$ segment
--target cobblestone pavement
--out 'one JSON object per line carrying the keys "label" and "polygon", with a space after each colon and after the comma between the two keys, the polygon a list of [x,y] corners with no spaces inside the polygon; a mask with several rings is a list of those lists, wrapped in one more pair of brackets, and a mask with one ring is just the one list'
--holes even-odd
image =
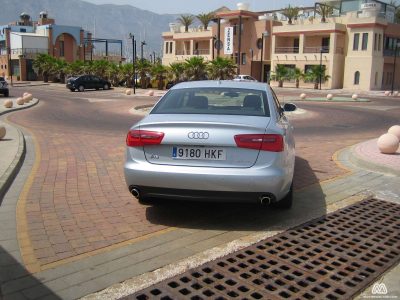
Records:
{"label": "cobblestone pavement", "polygon": [[[157,98],[145,97],[131,98],[118,94],[114,91],[100,92],[71,93],[52,87],[48,93],[41,87],[30,87],[31,92],[42,100],[40,105],[31,110],[12,115],[9,120],[26,128],[34,137],[36,144],[36,158],[32,173],[27,182],[19,200],[18,215],[19,219],[18,234],[21,244],[21,253],[28,270],[36,272],[87,256],[123,243],[148,236],[175,226],[185,227],[196,218],[197,222],[202,222],[202,214],[218,215],[221,211],[211,211],[204,207],[192,215],[183,210],[160,216],[153,220],[145,206],[140,206],[132,197],[125,186],[122,167],[124,158],[125,136],[130,126],[141,117],[129,114],[128,110],[134,106],[156,102]],[[309,116],[294,117],[293,122],[296,128],[297,155],[295,185],[297,189],[344,174],[346,170],[337,167],[331,156],[339,149],[373,137],[398,120],[399,109],[390,112],[372,109],[361,109],[355,104],[317,104],[303,103],[298,105],[313,113]],[[235,215],[235,211],[228,209],[226,213]],[[377,104],[363,103],[362,105],[372,106]]]}

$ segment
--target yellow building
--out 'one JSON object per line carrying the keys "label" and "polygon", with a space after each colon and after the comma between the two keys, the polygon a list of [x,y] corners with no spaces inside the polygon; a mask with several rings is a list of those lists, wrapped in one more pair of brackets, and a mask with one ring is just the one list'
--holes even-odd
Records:
{"label": "yellow building", "polygon": [[[394,7],[387,3],[375,0],[366,1],[360,0],[344,0],[340,1],[324,1],[313,8],[302,9],[291,25],[279,11],[271,12],[251,12],[245,5],[238,6],[238,10],[218,12],[214,23],[206,31],[200,27],[184,32],[179,24],[171,24],[170,32],[163,33],[164,45],[163,63],[167,65],[173,62],[183,61],[189,57],[199,55],[210,61],[218,55],[232,57],[238,64],[238,73],[251,75],[259,80],[267,81],[270,73],[279,64],[292,68],[298,68],[305,72],[314,65],[323,65],[330,78],[321,84],[323,88],[342,88],[358,90],[375,90],[392,88],[400,89],[400,68],[395,68],[395,49],[400,37],[400,25],[394,22]],[[233,28],[233,54],[225,54],[225,31],[227,27]],[[318,13],[319,6],[331,7],[331,15],[323,19]],[[218,51],[216,40],[221,40],[224,47]],[[261,58],[261,51],[265,52]]]}

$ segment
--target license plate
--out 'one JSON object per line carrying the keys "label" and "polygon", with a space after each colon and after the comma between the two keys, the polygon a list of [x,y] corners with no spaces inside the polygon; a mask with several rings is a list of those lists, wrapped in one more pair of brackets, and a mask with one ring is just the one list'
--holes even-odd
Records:
{"label": "license plate", "polygon": [[226,150],[221,148],[209,147],[173,147],[172,156],[173,159],[177,159],[198,160],[226,160]]}

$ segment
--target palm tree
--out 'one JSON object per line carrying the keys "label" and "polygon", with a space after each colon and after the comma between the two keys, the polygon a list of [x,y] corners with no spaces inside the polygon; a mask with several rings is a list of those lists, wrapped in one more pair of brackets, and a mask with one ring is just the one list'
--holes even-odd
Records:
{"label": "palm tree", "polygon": [[216,59],[212,61],[207,65],[207,70],[209,75],[209,79],[220,80],[232,79],[233,77],[236,73],[237,66],[233,61],[232,59],[220,57],[217,57]]}
{"label": "palm tree", "polygon": [[192,15],[182,15],[177,19],[184,27],[185,25],[185,32],[188,32],[189,26],[193,24],[194,20],[194,16]]}
{"label": "palm tree", "polygon": [[306,81],[307,80],[313,82],[314,82],[314,89],[318,89],[319,83],[321,78],[321,81],[325,81],[329,79],[330,77],[329,75],[325,75],[325,66],[317,65],[313,65],[305,74]]}
{"label": "palm tree", "polygon": [[328,17],[332,15],[333,11],[333,7],[328,5],[319,3],[316,9],[316,11],[321,17],[321,22],[326,22],[326,17]]}
{"label": "palm tree", "polygon": [[303,71],[298,68],[293,68],[295,69],[291,69],[289,73],[289,77],[295,80],[296,86],[296,88],[299,88],[300,79],[303,79],[305,75]]}
{"label": "palm tree", "polygon": [[168,76],[175,84],[177,83],[185,80],[185,75],[184,77],[185,71],[185,63],[181,62],[176,62],[178,63],[171,63],[168,69]]}
{"label": "palm tree", "polygon": [[186,76],[188,80],[201,80],[206,78],[206,65],[203,58],[204,57],[194,56],[189,59],[186,59],[185,66],[185,76]]}
{"label": "palm tree", "polygon": [[110,62],[107,61],[107,60],[101,59],[103,60],[96,60],[92,62],[91,67],[91,72],[92,74],[100,77],[103,78],[105,77],[107,69],[109,68]]}
{"label": "palm tree", "polygon": [[283,82],[288,76],[288,68],[285,66],[281,64],[277,64],[279,65],[276,65],[274,74],[271,76],[273,80],[278,81],[278,87],[283,87]]}
{"label": "palm tree", "polygon": [[154,64],[151,69],[151,73],[158,81],[158,88],[159,90],[163,90],[164,86],[164,75],[167,71],[167,68],[163,65],[159,63],[155,64]]}
{"label": "palm tree", "polygon": [[49,78],[52,74],[52,70],[54,70],[55,60],[55,58],[47,54],[40,54],[34,59],[33,63],[33,67],[36,73],[43,77],[43,82],[48,82]]}
{"label": "palm tree", "polygon": [[288,17],[288,24],[292,24],[292,19],[296,18],[298,16],[299,12],[300,9],[297,7],[293,7],[289,5],[289,6],[285,8],[282,12],[282,16],[283,14],[287,19]]}
{"label": "palm tree", "polygon": [[136,63],[136,69],[139,73],[140,74],[140,78],[141,88],[146,89],[147,87],[147,74],[150,72],[151,68],[151,64],[148,60],[144,59],[142,60],[138,60]]}
{"label": "palm tree", "polygon": [[204,30],[207,30],[209,24],[215,16],[213,12],[208,12],[210,13],[206,13],[200,14],[196,16],[197,18],[202,24],[204,28]]}
{"label": "palm tree", "polygon": [[68,67],[68,63],[65,60],[56,58],[54,61],[53,70],[52,68],[51,73],[57,77],[60,81],[61,83],[65,83],[65,81],[66,71]]}

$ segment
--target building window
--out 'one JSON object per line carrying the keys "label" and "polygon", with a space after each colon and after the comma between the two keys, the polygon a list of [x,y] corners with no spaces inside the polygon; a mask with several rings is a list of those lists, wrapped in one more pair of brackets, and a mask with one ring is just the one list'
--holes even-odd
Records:
{"label": "building window", "polygon": [[375,32],[374,37],[374,51],[378,50],[377,49],[377,35]]}
{"label": "building window", "polygon": [[353,42],[353,50],[356,51],[358,50],[359,46],[359,38],[360,34],[359,33],[355,33],[354,35]]}
{"label": "building window", "polygon": [[359,85],[360,77],[360,72],[358,71],[356,71],[354,75],[354,85]]}
{"label": "building window", "polygon": [[170,52],[168,51],[169,47],[168,49],[169,42],[165,42],[165,54],[168,54]]}
{"label": "building window", "polygon": [[375,75],[375,86],[377,86],[378,82],[378,72],[376,72]]}
{"label": "building window", "polygon": [[59,41],[59,47],[60,47],[59,51],[59,55],[60,57],[64,57],[64,41]]}
{"label": "building window", "polygon": [[172,54],[173,46],[173,42],[170,42],[170,52],[168,52]]}
{"label": "building window", "polygon": [[381,51],[381,42],[382,42],[381,38],[381,34],[379,34],[378,37],[378,51]]}
{"label": "building window", "polygon": [[246,65],[247,61],[247,58],[246,53],[241,53],[241,63],[242,65]]}
{"label": "building window", "polygon": [[362,40],[362,50],[367,50],[368,46],[368,33],[363,33]]}

